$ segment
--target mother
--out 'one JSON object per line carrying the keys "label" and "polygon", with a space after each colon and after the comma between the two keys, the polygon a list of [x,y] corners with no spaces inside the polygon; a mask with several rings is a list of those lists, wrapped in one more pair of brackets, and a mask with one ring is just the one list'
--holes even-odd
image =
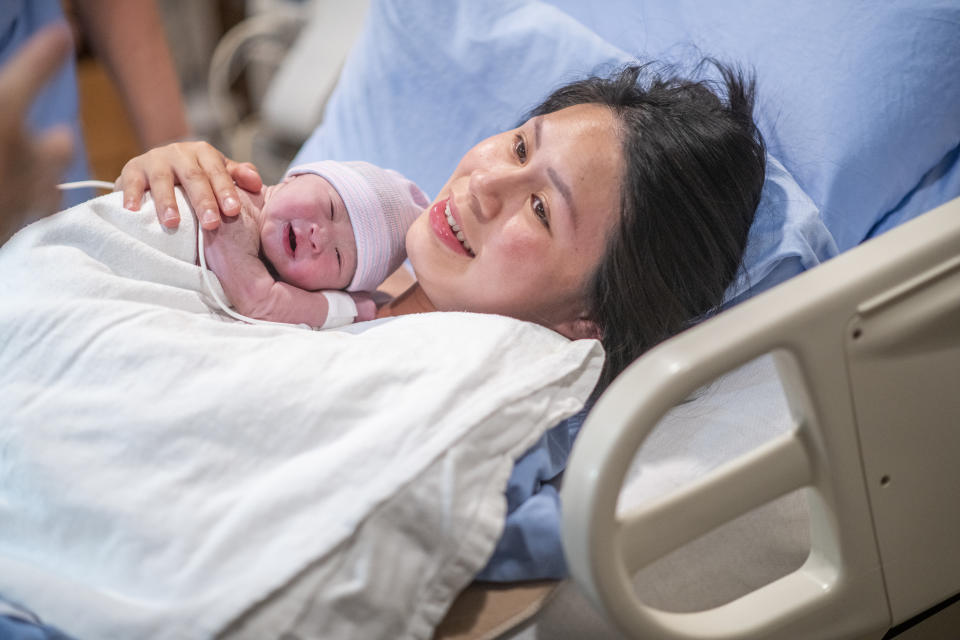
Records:
{"label": "mother", "polygon": [[[655,73],[649,66],[628,66],[607,77],[590,77],[561,87],[534,109],[520,127],[489,137],[468,151],[431,205],[410,228],[405,245],[419,281],[380,312],[380,316],[438,310],[496,313],[536,322],[572,339],[599,338],[607,356],[598,391],[647,349],[717,310],[739,268],[765,176],[764,143],[752,119],[754,84],[739,72],[715,62],[723,81],[720,90],[706,82]],[[117,183],[131,209],[149,187],[163,224],[174,227],[178,221],[172,185],[180,181],[206,228],[216,227],[220,216],[240,213],[234,183],[253,191],[261,187],[253,167],[232,162],[205,143],[181,143],[153,150],[128,162]],[[447,209],[464,238],[460,243],[446,217]]]}

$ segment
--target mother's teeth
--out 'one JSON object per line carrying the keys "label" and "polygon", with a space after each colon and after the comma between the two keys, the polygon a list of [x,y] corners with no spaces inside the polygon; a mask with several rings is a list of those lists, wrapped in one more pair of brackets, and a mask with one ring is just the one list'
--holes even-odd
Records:
{"label": "mother's teeth", "polygon": [[445,214],[448,224],[452,229],[455,233],[461,230],[456,223],[453,217],[449,207],[449,202],[448,202],[445,209]]}
{"label": "mother's teeth", "polygon": [[455,221],[450,210],[450,205],[448,200],[445,207],[444,213],[449,226],[457,238],[468,252],[472,252],[472,249],[467,242],[463,233]]}

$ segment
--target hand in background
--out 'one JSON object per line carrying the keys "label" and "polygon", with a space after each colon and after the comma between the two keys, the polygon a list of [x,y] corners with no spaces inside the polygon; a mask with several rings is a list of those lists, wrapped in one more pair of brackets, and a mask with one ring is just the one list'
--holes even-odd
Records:
{"label": "hand in background", "polygon": [[0,186],[0,240],[4,240],[21,226],[31,212],[49,212],[56,209],[61,199],[56,186],[71,157],[73,143],[69,126],[56,127],[37,135],[30,132],[26,123],[27,113],[35,97],[64,62],[72,46],[70,32],[66,25],[60,24],[43,29],[30,39],[0,71]]}
{"label": "hand in background", "polygon": [[131,210],[138,210],[145,190],[151,190],[160,224],[172,229],[179,225],[180,217],[174,194],[174,184],[181,184],[204,229],[211,230],[220,226],[220,214],[233,217],[241,212],[236,187],[257,193],[262,187],[262,181],[255,167],[249,163],[239,163],[227,158],[218,150],[206,142],[180,142],[153,149],[128,161],[115,184],[115,188],[124,192],[124,206]]}

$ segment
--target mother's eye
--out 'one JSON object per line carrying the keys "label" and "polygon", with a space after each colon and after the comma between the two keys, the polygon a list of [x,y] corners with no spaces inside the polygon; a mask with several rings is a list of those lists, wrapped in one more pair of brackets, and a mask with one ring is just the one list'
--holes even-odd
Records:
{"label": "mother's eye", "polygon": [[544,227],[548,230],[550,229],[550,223],[549,214],[547,210],[545,202],[537,195],[533,195],[531,198],[531,206],[534,214]]}
{"label": "mother's eye", "polygon": [[522,163],[526,162],[527,156],[527,152],[525,142],[521,136],[517,135],[515,138],[513,148],[515,154],[519,161]]}

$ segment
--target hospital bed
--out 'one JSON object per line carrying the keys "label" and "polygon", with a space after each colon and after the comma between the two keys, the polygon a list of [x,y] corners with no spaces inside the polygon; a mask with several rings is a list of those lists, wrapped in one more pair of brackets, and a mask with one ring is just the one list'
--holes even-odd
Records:
{"label": "hospital bed", "polygon": [[[960,512],[953,506],[960,487],[957,383],[960,379],[960,202],[959,198],[849,252],[652,350],[623,373],[598,402],[575,446],[564,483],[564,542],[574,577],[594,605],[631,637],[682,638],[874,638],[960,593]],[[652,428],[669,409],[720,374],[770,352],[785,388],[793,429],[678,491],[618,513],[617,498],[631,460]],[[725,522],[788,493],[803,488],[810,514],[810,553],[801,568],[730,603],[703,612],[671,614],[648,607],[634,594],[631,577],[638,569]]]}

